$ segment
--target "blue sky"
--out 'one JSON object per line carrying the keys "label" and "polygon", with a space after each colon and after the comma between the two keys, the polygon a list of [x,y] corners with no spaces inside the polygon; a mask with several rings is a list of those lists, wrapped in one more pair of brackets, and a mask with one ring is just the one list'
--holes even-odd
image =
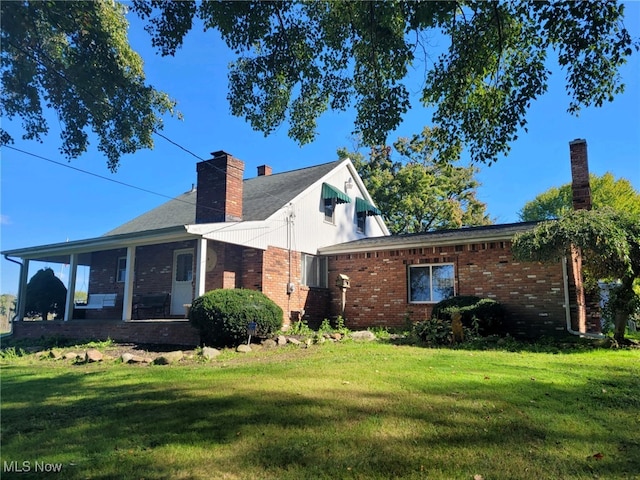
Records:
{"label": "blue sky", "polygon": [[[287,126],[268,137],[254,130],[242,119],[231,116],[227,100],[227,66],[234,58],[213,32],[192,31],[174,58],[156,55],[140,22],[132,15],[130,35],[133,46],[143,57],[148,81],[177,100],[184,119],[166,117],[164,135],[205,159],[214,151],[225,150],[245,162],[245,177],[255,177],[257,165],[269,164],[275,173],[335,160],[338,147],[353,148],[353,112],[327,114],[320,119],[316,142],[301,147],[287,137]],[[577,138],[587,139],[590,171],[599,175],[609,172],[629,180],[640,191],[640,53],[636,52],[621,72],[627,90],[614,101],[599,108],[584,109],[577,118],[566,113],[569,100],[564,90],[564,73],[552,64],[553,75],[548,93],[533,104],[528,115],[528,133],[521,132],[508,155],[489,167],[480,165],[478,198],[487,204],[489,213],[498,224],[518,221],[517,211],[528,201],[547,189],[570,181],[569,142]],[[0,212],[0,246],[3,250],[96,237],[164,202],[166,198],[116,184],[7,149],[2,149]],[[155,149],[142,151],[122,158],[118,172],[111,175],[106,166],[106,159],[94,148],[69,165],[170,197],[186,192],[196,180],[196,158],[156,136]],[[55,118],[50,122],[51,132],[43,143],[16,141],[15,147],[58,161],[67,162],[59,153],[59,125]],[[430,120],[430,111],[418,106],[419,87],[414,86],[414,108],[406,116],[400,128],[388,137],[391,141],[420,131]],[[1,263],[0,293],[16,293],[18,284],[18,267],[2,258]],[[640,37],[640,2],[632,2],[626,5],[626,25],[634,38]],[[86,290],[86,274],[79,273],[78,287]],[[66,272],[59,264],[50,266],[64,279]],[[33,264],[30,275],[43,265]]]}

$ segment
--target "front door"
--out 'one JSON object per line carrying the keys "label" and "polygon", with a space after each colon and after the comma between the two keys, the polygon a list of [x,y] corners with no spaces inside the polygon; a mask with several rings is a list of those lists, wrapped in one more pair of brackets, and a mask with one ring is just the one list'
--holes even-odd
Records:
{"label": "front door", "polygon": [[185,315],[185,304],[190,304],[193,299],[193,264],[194,252],[192,248],[185,250],[178,250],[174,251],[173,273],[173,277],[171,299],[171,315]]}

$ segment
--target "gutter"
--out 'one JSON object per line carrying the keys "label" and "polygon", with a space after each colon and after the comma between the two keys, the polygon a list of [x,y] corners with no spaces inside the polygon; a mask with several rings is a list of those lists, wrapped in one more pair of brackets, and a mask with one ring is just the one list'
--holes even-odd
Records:
{"label": "gutter", "polygon": [[[9,320],[9,325],[10,331],[0,334],[0,339],[4,339],[13,335],[13,325],[20,312],[21,292],[18,292],[16,304],[16,308],[14,316]],[[24,267],[24,264],[18,261],[11,258],[6,254],[3,256],[6,260],[16,264],[20,266],[20,271],[19,278],[22,278],[22,271]]]}
{"label": "gutter", "polygon": [[562,260],[563,285],[564,289],[564,301],[566,325],[567,330],[570,334],[578,336],[582,338],[601,339],[607,338],[603,333],[598,334],[576,331],[572,329],[571,324],[570,306],[569,289],[568,280],[567,257],[563,255]]}

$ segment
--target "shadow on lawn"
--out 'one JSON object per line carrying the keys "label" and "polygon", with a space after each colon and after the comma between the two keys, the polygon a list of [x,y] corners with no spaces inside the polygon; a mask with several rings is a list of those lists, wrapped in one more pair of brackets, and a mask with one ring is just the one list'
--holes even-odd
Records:
{"label": "shadow on lawn", "polygon": [[[467,479],[480,472],[488,478],[593,478],[594,474],[609,478],[624,478],[640,472],[638,431],[609,423],[621,403],[602,393],[602,380],[594,379],[579,387],[556,386],[525,379],[496,382],[460,380],[453,377],[445,381],[391,379],[394,393],[377,394],[366,385],[352,384],[292,393],[279,392],[276,388],[248,389],[238,382],[260,382],[259,377],[244,378],[205,368],[187,374],[194,383],[201,381],[206,387],[186,382],[180,369],[168,369],[149,376],[142,369],[55,371],[36,378],[24,375],[19,366],[3,367],[2,460],[22,462],[55,457],[76,465],[66,467],[64,478],[218,478],[225,474],[232,478],[426,478],[446,478],[454,474]],[[637,378],[617,377],[609,387],[629,393],[621,402],[638,411],[640,401],[632,396],[640,386]],[[588,459],[595,451],[572,451],[574,441],[582,445],[609,446],[602,461]],[[32,471],[19,478],[43,478]]]}

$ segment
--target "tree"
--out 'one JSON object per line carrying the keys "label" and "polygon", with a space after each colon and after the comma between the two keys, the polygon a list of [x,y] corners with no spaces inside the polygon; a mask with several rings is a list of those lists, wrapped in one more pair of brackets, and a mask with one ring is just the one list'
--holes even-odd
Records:
{"label": "tree", "polygon": [[[607,172],[602,177],[591,173],[590,180],[592,199],[592,209],[599,209],[607,206],[619,212],[626,212],[632,215],[640,216],[640,195],[628,180],[623,178],[615,179],[612,173]],[[568,183],[558,187],[553,187],[539,195],[534,200],[527,202],[518,215],[522,221],[534,221],[560,218],[573,209],[572,202],[572,185]]]}
{"label": "tree", "polygon": [[382,212],[388,227],[394,233],[410,233],[477,225],[484,225],[492,223],[486,212],[486,205],[476,199],[476,189],[480,184],[473,178],[478,170],[475,166],[464,167],[456,166],[454,162],[436,161],[433,156],[439,145],[437,132],[427,128],[419,135],[414,135],[411,139],[403,138],[394,143],[394,149],[404,160],[392,160],[392,149],[388,147],[372,148],[370,156],[367,160],[360,154],[347,152],[344,148],[337,152],[340,158],[350,157],[375,203]]}
{"label": "tree", "polygon": [[631,215],[608,208],[602,208],[598,210],[579,210],[569,212],[558,220],[542,222],[529,231],[516,235],[512,248],[515,258],[521,261],[559,261],[574,248],[581,249],[583,256],[585,273],[593,279],[611,278],[620,280],[618,286],[613,289],[607,306],[614,314],[615,333],[614,338],[619,342],[624,341],[626,322],[636,307],[636,296],[633,289],[634,281],[640,277],[640,217]]}
{"label": "tree", "polygon": [[[230,67],[228,97],[233,115],[243,117],[256,129],[268,135],[288,120],[290,137],[303,144],[315,139],[317,118],[327,110],[343,111],[355,103],[355,129],[367,146],[386,144],[387,133],[395,129],[411,106],[409,91],[421,90],[421,103],[434,108],[433,126],[440,128],[445,137],[442,145],[464,143],[474,160],[491,163],[516,139],[518,129],[526,126],[526,115],[532,101],[547,91],[549,52],[553,51],[561,68],[566,71],[566,89],[571,99],[567,110],[576,115],[582,107],[602,105],[624,90],[618,71],[638,45],[623,25],[624,7],[615,1],[583,2],[370,1],[357,3],[349,0],[245,2],[173,2],[158,0],[134,0],[134,10],[145,20],[154,44],[163,55],[173,55],[198,19],[206,29],[217,30],[238,58]],[[408,77],[423,67],[425,72],[410,89]],[[434,49],[427,43],[440,38],[445,45]]]}
{"label": "tree", "polygon": [[[0,95],[0,113],[5,119],[21,118],[22,138],[39,141],[50,130],[42,106],[54,109],[62,127],[60,152],[71,160],[87,150],[90,130],[99,138],[98,149],[106,155],[109,169],[115,172],[121,155],[153,146],[152,132],[162,129],[161,115],[173,109],[175,103],[166,95],[145,84],[142,59],[129,45],[127,36],[126,7],[121,4],[105,0],[98,1],[42,2],[8,1],[0,3],[1,44],[0,65],[2,88]],[[5,122],[0,132],[0,144],[12,143],[14,135],[7,130],[8,126]]]}
{"label": "tree", "polygon": [[45,268],[38,271],[30,280],[27,285],[26,293],[25,310],[26,315],[31,316],[40,315],[43,320],[47,320],[49,313],[54,313],[58,317],[64,316],[67,290],[62,281],[55,276],[52,268]]}

